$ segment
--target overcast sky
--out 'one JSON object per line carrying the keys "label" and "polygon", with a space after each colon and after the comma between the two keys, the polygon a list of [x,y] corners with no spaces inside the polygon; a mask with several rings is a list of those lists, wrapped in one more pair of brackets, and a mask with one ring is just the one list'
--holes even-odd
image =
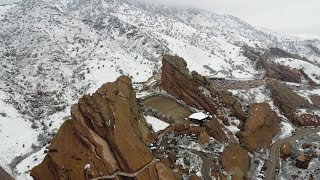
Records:
{"label": "overcast sky", "polygon": [[[290,34],[313,34],[320,35],[320,0],[143,0],[148,2],[159,3],[175,6],[193,7],[205,9],[222,14],[231,14],[251,24],[273,30]],[[20,0],[0,0],[0,4],[11,2]]]}

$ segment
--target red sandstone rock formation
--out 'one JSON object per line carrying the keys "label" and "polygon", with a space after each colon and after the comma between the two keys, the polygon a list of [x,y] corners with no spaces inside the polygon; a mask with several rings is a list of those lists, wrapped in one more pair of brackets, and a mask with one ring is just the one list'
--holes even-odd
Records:
{"label": "red sandstone rock formation", "polygon": [[280,149],[280,157],[283,159],[285,159],[291,156],[292,152],[292,147],[290,143],[288,142],[287,142],[283,144]]}
{"label": "red sandstone rock formation", "polygon": [[320,126],[320,116],[318,115],[306,114],[302,114],[297,116],[296,116],[294,120],[296,123],[302,126]]}
{"label": "red sandstone rock formation", "polygon": [[272,96],[275,106],[277,106],[287,118],[293,120],[295,117],[296,110],[301,107],[307,106],[310,105],[308,101],[304,98],[300,96],[284,84],[280,82],[273,80],[268,80],[267,83],[267,88],[271,89]]}
{"label": "red sandstone rock formation", "polygon": [[248,117],[245,123],[244,129],[240,134],[240,142],[244,144],[245,148],[252,152],[258,149],[263,148],[268,148],[272,142],[273,137],[279,130],[279,118],[277,115],[270,107],[267,103],[256,103],[251,105],[250,106],[248,116]]}
{"label": "red sandstone rock formation", "polygon": [[232,180],[241,179],[245,179],[246,177],[246,173],[249,169],[250,167],[250,163],[251,159],[249,155],[247,150],[243,148],[238,144],[230,144],[223,152],[220,156],[219,161],[224,170],[232,174]]}
{"label": "red sandstone rock formation", "polygon": [[[154,159],[151,153],[145,144],[148,142],[148,130],[143,116],[136,102],[136,97],[129,78],[122,76],[117,79],[114,83],[109,83],[105,84],[90,96],[85,96],[80,99],[78,103],[74,105],[71,111],[72,118],[64,123],[59,130],[57,135],[50,146],[49,151],[43,162],[32,169],[31,176],[36,180],[53,180],[60,179],[83,180],[106,175],[111,175],[118,171],[129,173],[134,173],[145,167],[147,168],[140,173],[134,178],[139,180],[160,179],[174,179],[173,172],[164,165],[160,163],[154,162],[150,166],[146,166]],[[90,164],[90,169],[85,169],[86,164]]]}
{"label": "red sandstone rock formation", "polygon": [[291,69],[290,67],[278,64],[272,63],[273,64],[268,64],[266,71],[266,77],[271,78],[277,79],[283,81],[299,83],[301,83],[301,77],[302,75],[300,73],[297,69]]}

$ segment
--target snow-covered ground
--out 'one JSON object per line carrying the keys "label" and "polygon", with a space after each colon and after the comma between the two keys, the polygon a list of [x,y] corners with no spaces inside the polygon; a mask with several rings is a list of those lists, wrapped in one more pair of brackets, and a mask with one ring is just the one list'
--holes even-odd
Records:
{"label": "snow-covered ground", "polygon": [[[121,74],[130,76],[134,82],[145,82],[154,72],[160,72],[162,54],[176,54],[186,59],[189,68],[205,75],[216,77],[247,78],[254,78],[258,73],[254,68],[254,63],[243,56],[241,46],[246,44],[254,48],[266,48],[276,46],[292,53],[296,53],[318,62],[319,56],[309,45],[319,49],[320,41],[286,36],[276,33],[258,29],[232,16],[215,14],[210,12],[192,9],[179,9],[141,3],[133,0],[97,1],[49,0],[26,0],[19,4],[4,6],[0,6],[0,55],[1,59],[0,66],[0,112],[7,115],[0,115],[0,164],[7,167],[18,156],[22,156],[18,164],[19,173],[23,173],[39,162],[41,158],[33,160],[35,155],[42,156],[41,137],[49,133],[53,135],[68,116],[71,106],[83,95],[93,92],[104,83],[113,81]],[[256,97],[246,100],[256,102],[267,100],[262,88],[239,93],[238,96],[253,95]],[[319,74],[319,69],[305,62],[294,60],[292,66],[305,68],[307,75]],[[45,140],[52,138],[50,134]],[[161,128],[167,126],[161,123]],[[233,129],[234,133],[239,129]],[[158,128],[159,123],[154,127]]]}
{"label": "snow-covered ground", "polygon": [[150,124],[155,132],[157,132],[164,129],[168,127],[169,125],[168,123],[164,122],[163,121],[151,116],[145,116],[145,118],[148,124]]}

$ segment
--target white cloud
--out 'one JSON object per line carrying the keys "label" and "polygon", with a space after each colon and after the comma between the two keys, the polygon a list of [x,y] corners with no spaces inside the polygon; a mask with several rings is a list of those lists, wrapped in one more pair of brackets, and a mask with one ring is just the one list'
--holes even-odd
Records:
{"label": "white cloud", "polygon": [[303,1],[299,0],[178,0],[174,1],[170,0],[143,0],[149,2],[177,6],[200,8],[223,14],[228,14],[233,15],[253,25],[263,27],[277,31],[295,34],[320,34],[320,22],[318,19],[320,16],[319,6],[320,8],[320,0],[314,0]]}

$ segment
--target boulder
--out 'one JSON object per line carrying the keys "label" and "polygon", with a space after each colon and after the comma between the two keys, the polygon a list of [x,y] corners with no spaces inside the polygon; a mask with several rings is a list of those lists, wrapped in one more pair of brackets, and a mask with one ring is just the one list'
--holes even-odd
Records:
{"label": "boulder", "polygon": [[284,143],[283,143],[280,149],[280,157],[283,159],[285,159],[291,156],[292,152],[292,147],[290,143],[288,142]]}
{"label": "boulder", "polygon": [[295,69],[291,69],[290,67],[274,63],[270,63],[272,64],[268,64],[266,71],[266,77],[276,79],[283,81],[298,83],[301,83],[301,76],[302,76],[299,71],[300,70]]}
{"label": "boulder", "polygon": [[85,96],[79,100],[79,102],[72,107],[71,114],[71,119],[67,121],[62,125],[52,143],[49,147],[49,151],[42,163],[31,170],[31,176],[36,180],[40,180],[45,179],[49,180],[62,179],[71,179],[84,180],[107,175],[112,175],[117,172],[134,173],[145,167],[145,169],[134,178],[137,179],[174,179],[172,171],[164,165],[153,161],[153,156],[146,144],[150,143],[148,139],[149,131],[142,113],[137,104],[135,93],[132,87],[131,81],[128,77],[122,76],[113,83],[109,83],[105,84],[90,96]]}
{"label": "boulder", "polygon": [[255,103],[249,106],[249,115],[245,123],[244,129],[240,134],[239,140],[243,144],[245,148],[252,152],[258,150],[256,149],[264,148],[268,148],[272,142],[272,140],[274,136],[279,130],[279,118],[277,115],[270,107],[267,103]]}
{"label": "boulder", "polygon": [[319,115],[307,114],[302,114],[297,116],[296,116],[294,120],[296,123],[302,126],[316,126],[314,127],[320,126],[320,117]]}
{"label": "boulder", "polygon": [[304,149],[306,149],[311,147],[312,145],[313,144],[305,143],[302,145],[303,150]]}
{"label": "boulder", "polygon": [[234,143],[232,143],[224,149],[223,153],[219,156],[219,161],[224,170],[232,174],[232,178],[233,180],[238,179],[244,179],[246,178],[246,174],[250,167],[250,163],[251,159],[249,155],[247,150],[243,148],[238,144]]}
{"label": "boulder", "polygon": [[311,157],[311,156],[304,154],[302,154],[298,156],[295,160],[296,160],[296,165],[295,163],[296,167],[297,167],[301,169],[308,169],[309,164],[312,158]]}
{"label": "boulder", "polygon": [[293,120],[295,117],[295,113],[298,108],[305,107],[310,105],[308,101],[304,98],[300,96],[284,84],[278,81],[274,80],[267,80],[267,87],[271,90],[273,102],[281,111],[287,118]]}

